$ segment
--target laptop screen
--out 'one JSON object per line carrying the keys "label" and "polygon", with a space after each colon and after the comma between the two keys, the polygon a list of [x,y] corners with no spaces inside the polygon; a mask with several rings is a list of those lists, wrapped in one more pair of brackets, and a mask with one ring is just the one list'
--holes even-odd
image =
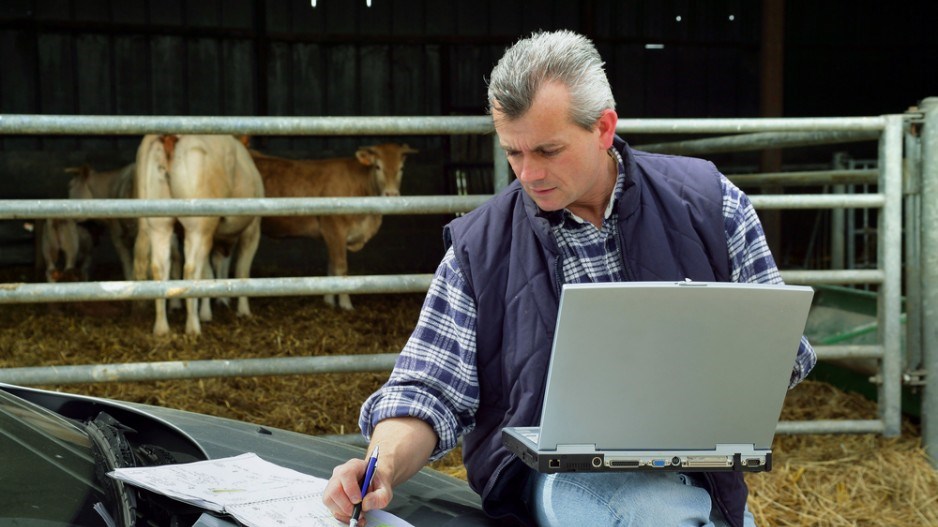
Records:
{"label": "laptop screen", "polygon": [[752,444],[757,448],[770,448],[814,292],[805,286],[700,282],[618,282],[591,284],[568,284],[563,287],[543,407],[539,444],[540,449],[554,449],[561,445],[595,445],[596,449],[625,450],[710,449],[719,444]]}

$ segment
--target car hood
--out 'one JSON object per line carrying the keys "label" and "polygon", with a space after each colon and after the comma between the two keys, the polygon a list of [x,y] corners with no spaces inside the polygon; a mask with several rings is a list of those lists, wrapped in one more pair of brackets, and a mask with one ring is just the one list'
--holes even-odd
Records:
{"label": "car hood", "polygon": [[[105,411],[140,434],[147,434],[153,442],[173,445],[175,449],[190,452],[196,457],[210,459],[228,457],[251,452],[270,462],[318,477],[329,478],[334,467],[352,458],[365,456],[363,448],[305,434],[224,418],[169,408],[9,385],[0,383],[0,388],[70,418],[84,420]],[[479,498],[465,482],[431,469],[426,468],[394,490],[394,500],[387,510],[419,527],[425,525],[452,527],[488,525],[498,525],[481,511]]]}

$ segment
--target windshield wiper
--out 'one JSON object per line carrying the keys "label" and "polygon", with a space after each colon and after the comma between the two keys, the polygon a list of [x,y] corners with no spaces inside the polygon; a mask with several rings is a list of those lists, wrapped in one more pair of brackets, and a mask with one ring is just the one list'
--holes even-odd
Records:
{"label": "windshield wiper", "polygon": [[[101,411],[93,420],[83,423],[86,431],[93,442],[93,454],[95,466],[95,478],[102,487],[108,502],[105,512],[109,512],[111,516],[110,520],[120,527],[132,527],[136,524],[137,501],[135,492],[122,482],[108,476],[107,473],[117,468],[132,467],[135,463],[132,446],[123,433],[134,430],[123,425],[107,413]],[[96,510],[103,516],[101,508],[96,506]]]}

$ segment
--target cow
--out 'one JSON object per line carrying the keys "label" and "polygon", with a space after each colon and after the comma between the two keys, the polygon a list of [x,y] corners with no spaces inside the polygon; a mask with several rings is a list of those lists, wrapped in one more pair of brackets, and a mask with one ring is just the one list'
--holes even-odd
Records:
{"label": "cow", "polygon": [[89,277],[94,243],[92,235],[85,226],[81,225],[72,219],[44,219],[39,224],[39,239],[40,251],[44,261],[46,282],[70,282],[87,281]]}
{"label": "cow", "polygon": [[[74,174],[69,183],[69,199],[133,199],[133,190],[135,163],[131,163],[119,169],[98,172],[87,164],[77,167],[66,168],[64,172]],[[124,279],[131,280],[133,276],[133,248],[137,230],[137,220],[133,218],[111,218],[103,221],[108,231],[111,241],[120,260]]]}
{"label": "cow", "polygon": [[[136,162],[132,162],[118,169],[99,172],[87,164],[66,168],[65,172],[73,175],[69,182],[69,199],[132,199],[136,196],[134,184]],[[134,280],[134,247],[138,230],[138,218],[110,218],[102,221],[107,229],[111,241],[120,261],[124,280]],[[182,257],[179,251],[177,234],[175,231],[171,240],[171,267],[170,278],[175,279],[181,278]],[[170,309],[180,308],[182,304],[179,298],[170,299]]]}
{"label": "cow", "polygon": [[[264,198],[263,183],[246,148],[231,135],[146,135],[137,151],[135,179],[136,197],[140,199],[191,199]],[[149,253],[150,271],[154,280],[166,280],[170,257],[170,249],[174,226],[177,221],[182,225],[184,234],[183,249],[184,260],[183,279],[212,278],[210,255],[219,262],[230,255],[233,259],[235,278],[247,278],[260,240],[260,218],[249,216],[200,216],[196,217],[147,217],[139,219],[134,259],[134,275],[137,280],[147,277],[146,262]],[[200,317],[203,321],[210,320],[210,311],[205,310],[206,301],[199,317],[196,313],[198,299],[190,298],[186,300],[187,313],[186,333],[195,336],[201,335]],[[166,317],[165,298],[156,300],[156,317],[153,334],[166,335],[170,331]],[[239,297],[237,310],[238,316],[251,316],[247,297]]]}
{"label": "cow", "polygon": [[[267,155],[251,149],[252,158],[263,179],[267,197],[336,197],[399,196],[402,173],[406,155],[419,152],[405,144],[380,144],[360,147],[354,157],[341,158],[296,160]],[[328,275],[333,276],[346,276],[348,271],[347,252],[360,250],[377,232],[382,222],[381,214],[362,215],[278,216],[263,217],[262,233],[273,238],[322,238],[327,248],[328,256]],[[349,294],[339,294],[338,307],[348,310],[353,309]],[[326,295],[324,301],[334,307],[336,303],[335,295]]]}

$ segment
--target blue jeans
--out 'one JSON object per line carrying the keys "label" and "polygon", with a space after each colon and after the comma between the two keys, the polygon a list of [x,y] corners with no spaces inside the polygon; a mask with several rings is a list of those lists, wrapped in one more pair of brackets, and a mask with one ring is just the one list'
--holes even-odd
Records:
{"label": "blue jeans", "polygon": [[[528,504],[539,526],[574,526],[578,525],[648,527],[676,526],[713,527],[724,527],[728,525],[719,509],[711,506],[711,499],[706,490],[696,485],[694,479],[679,472],[628,472],[533,474],[528,483]],[[745,527],[755,527],[754,518],[747,509],[745,513]]]}

